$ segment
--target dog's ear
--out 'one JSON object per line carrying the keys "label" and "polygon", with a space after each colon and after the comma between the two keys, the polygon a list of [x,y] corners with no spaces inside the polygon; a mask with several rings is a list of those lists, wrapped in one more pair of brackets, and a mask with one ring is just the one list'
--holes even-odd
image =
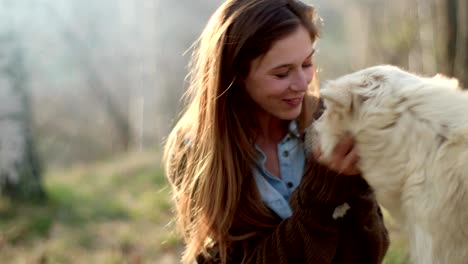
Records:
{"label": "dog's ear", "polygon": [[342,89],[337,87],[333,87],[333,85],[327,85],[327,86],[320,90],[320,96],[324,101],[326,105],[331,103],[332,104],[339,107],[344,109],[347,110],[351,107],[352,101],[352,95],[348,88]]}
{"label": "dog's ear", "polygon": [[360,83],[355,86],[353,90],[357,92],[362,95],[366,95],[367,94],[371,95],[375,91],[379,89],[381,85],[385,83],[386,82],[386,78],[383,74],[375,73],[371,73],[373,74],[366,75]]}

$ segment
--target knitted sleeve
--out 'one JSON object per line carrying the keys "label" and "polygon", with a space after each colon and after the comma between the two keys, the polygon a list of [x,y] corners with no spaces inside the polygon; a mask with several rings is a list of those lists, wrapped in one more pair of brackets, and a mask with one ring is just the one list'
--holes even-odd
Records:
{"label": "knitted sleeve", "polygon": [[[359,175],[351,176],[338,175],[312,160],[308,167],[300,185],[291,195],[290,202],[293,214],[290,218],[282,220],[270,233],[240,242],[231,253],[229,263],[263,264],[278,263],[313,263],[317,264],[346,263],[375,264],[381,262],[388,247],[388,237],[379,208],[373,196],[373,192]],[[352,207],[348,211],[334,216],[335,209],[346,202]],[[221,263],[215,258],[207,259],[199,257],[198,263]]]}
{"label": "knitted sleeve", "polygon": [[340,222],[333,217],[335,209],[360,191],[356,181],[357,176],[349,176],[339,175],[312,161],[309,165],[299,187],[292,195],[290,199],[293,215],[280,223],[270,235],[258,241],[257,245],[252,245],[252,251],[248,253],[246,263],[308,263],[325,264],[332,263],[336,256],[340,239]]}

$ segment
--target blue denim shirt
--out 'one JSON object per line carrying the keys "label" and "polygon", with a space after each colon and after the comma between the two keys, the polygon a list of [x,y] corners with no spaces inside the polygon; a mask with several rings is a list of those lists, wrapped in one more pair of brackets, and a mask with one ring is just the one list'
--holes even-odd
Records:
{"label": "blue denim shirt", "polygon": [[253,169],[253,173],[262,201],[279,216],[283,219],[290,217],[292,213],[289,203],[290,194],[296,189],[300,182],[304,172],[305,156],[304,146],[299,134],[296,121],[291,121],[289,125],[289,132],[279,143],[277,147],[280,170],[280,178],[276,177],[269,173],[265,167],[266,156],[262,150],[257,145],[255,146],[260,155],[257,161],[257,166]]}

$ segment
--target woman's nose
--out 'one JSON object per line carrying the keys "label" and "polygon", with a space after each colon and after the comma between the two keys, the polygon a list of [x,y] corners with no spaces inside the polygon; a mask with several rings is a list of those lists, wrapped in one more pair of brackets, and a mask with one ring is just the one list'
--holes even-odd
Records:
{"label": "woman's nose", "polygon": [[306,90],[311,80],[308,80],[311,78],[308,78],[308,73],[307,73],[303,71],[299,71],[296,75],[292,83],[291,84],[291,90],[299,92],[302,92]]}

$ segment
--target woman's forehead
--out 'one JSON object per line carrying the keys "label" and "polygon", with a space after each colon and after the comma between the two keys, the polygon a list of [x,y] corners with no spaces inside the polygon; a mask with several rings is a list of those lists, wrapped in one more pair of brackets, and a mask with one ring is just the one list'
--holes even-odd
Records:
{"label": "woman's forehead", "polygon": [[254,60],[252,63],[252,67],[268,70],[291,64],[293,65],[300,64],[314,52],[314,44],[309,33],[305,28],[301,26],[295,31],[286,37],[275,42],[267,53]]}

